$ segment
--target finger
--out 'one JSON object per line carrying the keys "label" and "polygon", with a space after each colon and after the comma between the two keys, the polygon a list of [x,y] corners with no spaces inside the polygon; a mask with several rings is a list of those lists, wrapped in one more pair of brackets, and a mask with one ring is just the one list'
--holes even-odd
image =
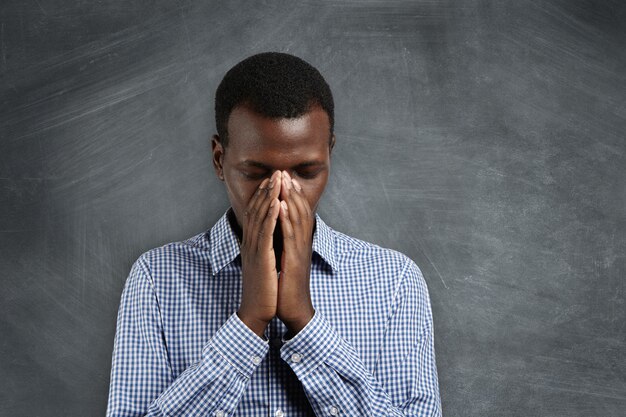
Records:
{"label": "finger", "polygon": [[303,220],[298,207],[295,202],[296,196],[292,191],[290,198],[288,200],[284,200],[287,206],[287,212],[291,226],[294,230],[294,234],[298,237],[301,231],[302,224],[302,220]]}
{"label": "finger", "polygon": [[266,178],[263,182],[265,184],[262,188],[253,208],[252,209],[254,215],[260,215],[257,217],[261,217],[266,213],[261,213],[264,205],[270,206],[268,205],[271,200],[270,196],[274,193],[281,190],[276,190],[277,177],[280,178],[280,176],[277,176],[275,171],[270,178]]}
{"label": "finger", "polygon": [[261,207],[266,200],[271,189],[274,185],[274,175],[269,178],[264,179],[261,185],[257,191],[259,194],[257,197],[255,202],[250,211],[250,216],[253,221],[259,220],[257,216],[261,214],[260,213]]}
{"label": "finger", "polygon": [[301,184],[294,178],[289,175],[287,171],[283,171],[283,177],[287,179],[283,181],[285,189],[283,193],[283,199],[287,201],[290,197],[292,198],[301,197],[303,203],[307,203],[306,205],[302,204],[298,204],[298,207],[308,208],[308,204],[305,197]]}
{"label": "finger", "polygon": [[306,223],[307,221],[311,220],[311,211],[307,200],[303,190],[300,184],[296,179],[292,179],[292,191],[290,200],[292,201],[297,208],[298,214],[300,219],[302,223]]}
{"label": "finger", "polygon": [[279,214],[281,227],[284,241],[283,243],[286,250],[290,250],[294,249],[295,245],[295,236],[293,228],[291,223],[289,210],[288,205],[284,199],[281,203],[280,216]]}
{"label": "finger", "polygon": [[259,217],[264,216],[266,212],[260,213],[263,209],[263,202],[267,200],[271,190],[276,186],[276,177],[273,175],[272,177],[264,179],[256,190],[247,207],[244,214],[246,218],[245,222],[246,226],[244,229],[244,235],[247,239],[243,240],[252,247],[256,247],[256,239],[258,232],[255,228],[259,221]]}
{"label": "finger", "polygon": [[264,248],[271,249],[273,245],[273,234],[276,222],[275,221],[279,211],[272,212],[270,208],[274,209],[273,202],[278,200],[277,198],[280,192],[280,182],[276,179],[280,177],[280,172],[276,171],[272,176],[272,188],[268,188],[266,196],[263,200],[258,209],[255,218],[254,228],[252,233],[256,233],[257,239],[256,247],[258,251]]}
{"label": "finger", "polygon": [[273,198],[278,198],[280,194],[281,188],[281,183],[282,175],[281,171],[275,171],[270,178],[269,189],[270,196]]}
{"label": "finger", "polygon": [[308,203],[303,194],[302,187],[296,179],[291,179],[286,182],[291,185],[289,198],[286,201],[288,208],[289,216],[294,232],[296,238],[296,242],[300,242],[307,239],[309,229],[311,228],[311,223],[309,217]]}
{"label": "finger", "polygon": [[258,246],[258,251],[268,251],[273,250],[273,235],[279,215],[280,207],[280,201],[275,196],[271,201],[271,202],[261,228],[261,232],[259,233]]}
{"label": "finger", "polygon": [[270,178],[264,191],[266,193],[260,197],[256,203],[254,221],[258,223],[262,222],[273,199],[278,197],[281,188],[280,183],[280,171],[275,171]]}
{"label": "finger", "polygon": [[243,236],[243,240],[242,244],[248,243],[249,234],[252,224],[251,220],[255,215],[257,210],[258,204],[261,199],[261,195],[265,193],[265,189],[269,181],[268,179],[264,179],[259,186],[248,203],[244,212],[244,219]]}
{"label": "finger", "polygon": [[288,200],[291,192],[291,186],[292,188],[291,182],[291,178],[287,172],[288,171],[282,171],[282,180],[281,199],[284,201]]}

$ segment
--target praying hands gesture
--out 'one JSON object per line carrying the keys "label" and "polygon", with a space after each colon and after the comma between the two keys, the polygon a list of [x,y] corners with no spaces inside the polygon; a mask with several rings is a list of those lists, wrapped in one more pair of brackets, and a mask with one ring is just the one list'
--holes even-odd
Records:
{"label": "praying hands gesture", "polygon": [[[262,337],[265,329],[275,315],[287,326],[291,338],[305,327],[314,314],[310,293],[310,274],[314,217],[300,184],[285,171],[275,171],[269,179],[264,179],[246,207],[243,223],[243,235],[241,247],[242,267],[242,301],[237,313],[240,319],[258,335]],[[273,233],[279,218],[283,240],[280,275],[277,274],[276,259],[273,244]]]}

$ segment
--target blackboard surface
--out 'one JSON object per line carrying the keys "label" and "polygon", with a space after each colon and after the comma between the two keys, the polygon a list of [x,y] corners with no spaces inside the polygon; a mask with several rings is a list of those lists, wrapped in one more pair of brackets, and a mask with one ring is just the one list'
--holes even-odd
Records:
{"label": "blackboard surface", "polygon": [[320,203],[319,214],[336,230],[406,253],[419,264],[428,283],[434,315],[436,352],[444,416],[626,416],[626,9],[623,1],[309,1],[297,2],[85,1],[3,0],[0,11],[0,416],[93,416],[105,414],[116,315],[122,288],[132,263],[143,251],[208,230],[228,206],[222,183],[216,179],[210,163],[210,135],[214,132],[213,93],[226,70],[245,57],[264,50],[287,51],[308,60],[324,74],[335,95],[337,140],[329,185]]}

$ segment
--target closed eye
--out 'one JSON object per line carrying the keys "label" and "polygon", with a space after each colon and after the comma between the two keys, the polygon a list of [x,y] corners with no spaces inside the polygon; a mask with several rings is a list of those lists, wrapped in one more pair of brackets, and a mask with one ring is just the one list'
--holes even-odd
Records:
{"label": "closed eye", "polygon": [[259,180],[264,178],[268,175],[265,173],[259,173],[261,174],[254,173],[250,173],[243,171],[241,171],[242,175],[248,179],[253,180]]}
{"label": "closed eye", "polygon": [[301,172],[295,173],[300,177],[306,179],[312,179],[316,177],[322,171],[320,170],[316,170],[318,171],[308,172]]}

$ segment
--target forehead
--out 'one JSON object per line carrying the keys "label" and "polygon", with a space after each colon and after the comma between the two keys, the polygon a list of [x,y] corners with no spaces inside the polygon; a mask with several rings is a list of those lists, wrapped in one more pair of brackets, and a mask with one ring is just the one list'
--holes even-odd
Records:
{"label": "forehead", "polygon": [[228,122],[228,148],[231,153],[242,159],[251,157],[271,159],[292,158],[309,158],[322,157],[328,149],[330,134],[330,124],[328,114],[320,106],[313,106],[307,113],[295,118],[268,118],[257,113],[246,106],[238,106],[231,112]]}

